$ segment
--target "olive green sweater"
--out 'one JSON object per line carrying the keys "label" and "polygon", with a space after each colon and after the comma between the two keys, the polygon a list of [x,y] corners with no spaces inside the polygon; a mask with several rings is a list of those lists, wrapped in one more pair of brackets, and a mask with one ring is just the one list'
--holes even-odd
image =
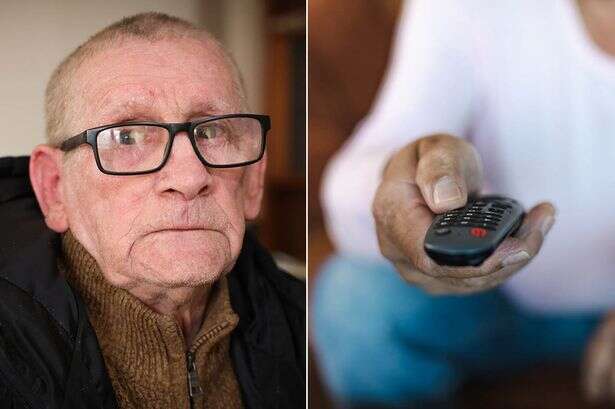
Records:
{"label": "olive green sweater", "polygon": [[126,291],[113,286],[105,280],[95,260],[69,231],[62,238],[63,256],[58,262],[60,270],[84,299],[88,309],[88,316],[97,336],[108,372],[121,408],[190,408],[188,360],[193,356],[198,384],[192,384],[202,391],[192,398],[194,408],[220,409],[242,408],[240,391],[229,354],[230,334],[237,325],[238,318],[231,306],[226,278],[221,279],[211,288],[202,325],[192,345],[188,348],[178,322],[174,318],[157,313]]}

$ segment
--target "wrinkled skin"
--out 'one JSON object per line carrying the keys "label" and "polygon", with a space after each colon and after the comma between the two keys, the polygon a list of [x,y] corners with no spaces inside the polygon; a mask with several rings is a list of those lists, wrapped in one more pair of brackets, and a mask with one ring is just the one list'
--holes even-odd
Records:
{"label": "wrinkled skin", "polygon": [[[106,279],[115,285],[126,289],[159,312],[177,315],[187,333],[191,333],[199,320],[208,286],[231,269],[241,249],[246,219],[255,219],[260,209],[265,161],[246,167],[225,169],[207,169],[198,159],[185,133],[176,136],[170,157],[164,168],[157,173],[134,176],[112,176],[101,173],[96,166],[92,149],[86,144],[64,156],[59,150],[46,146],[38,146],[32,154],[31,173],[35,190],[49,226],[60,233],[69,229],[97,261]],[[73,80],[74,102],[80,108],[71,125],[71,135],[92,127],[129,120],[149,120],[167,122],[181,122],[209,115],[242,112],[243,102],[234,85],[230,67],[213,44],[190,39],[158,41],[154,43],[131,39],[96,54],[81,67]]]}

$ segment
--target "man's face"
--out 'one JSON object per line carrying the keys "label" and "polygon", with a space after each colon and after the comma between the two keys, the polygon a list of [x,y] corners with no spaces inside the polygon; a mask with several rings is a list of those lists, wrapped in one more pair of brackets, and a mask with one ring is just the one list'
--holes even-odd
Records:
{"label": "man's face", "polygon": [[[133,176],[107,176],[98,170],[91,147],[85,144],[69,155],[62,171],[61,186],[69,226],[75,236],[96,259],[107,279],[116,285],[127,288],[143,282],[160,287],[193,286],[214,281],[223,273],[229,271],[240,252],[246,219],[256,217],[260,203],[260,195],[255,195],[254,185],[262,190],[262,163],[241,168],[219,169],[207,168],[198,160],[185,132],[176,136],[169,159],[163,169],[153,174]],[[73,81],[80,117],[72,125],[75,132],[102,125],[131,120],[147,120],[163,122],[182,122],[210,115],[241,112],[242,101],[235,88],[230,68],[217,49],[212,45],[191,39],[169,40],[152,43],[139,40],[128,40],[117,46],[100,52],[81,66]]]}

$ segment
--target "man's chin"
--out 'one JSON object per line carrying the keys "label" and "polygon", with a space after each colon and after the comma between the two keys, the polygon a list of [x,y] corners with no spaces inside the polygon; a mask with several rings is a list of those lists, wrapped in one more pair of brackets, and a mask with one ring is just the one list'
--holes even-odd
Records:
{"label": "man's chin", "polygon": [[[216,281],[227,271],[226,263],[221,263],[219,259],[209,259],[201,257],[199,260],[189,260],[185,259],[169,260],[158,260],[162,262],[154,265],[149,261],[136,262],[135,269],[138,268],[142,271],[133,271],[134,276],[138,276],[138,281],[146,282],[152,285],[169,288],[186,287],[194,287],[211,283]],[[161,264],[169,266],[166,268],[161,268]]]}
{"label": "man's chin", "polygon": [[196,286],[214,282],[220,278],[229,268],[232,262],[230,243],[226,236],[219,232],[199,230],[178,231],[174,230],[152,233],[139,243],[136,243],[132,250],[133,267],[142,271],[132,271],[149,283],[166,287]]}

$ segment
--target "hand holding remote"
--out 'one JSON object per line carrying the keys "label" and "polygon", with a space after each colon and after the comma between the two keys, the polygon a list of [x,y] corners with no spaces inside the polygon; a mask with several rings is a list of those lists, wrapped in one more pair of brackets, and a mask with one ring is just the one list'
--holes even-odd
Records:
{"label": "hand holding remote", "polygon": [[433,293],[470,293],[494,287],[527,264],[539,252],[545,235],[553,224],[555,209],[550,203],[541,203],[528,211],[516,235],[505,239],[489,257],[479,266],[453,266],[439,265],[428,256],[424,249],[424,238],[436,214],[459,208],[466,204],[468,196],[478,194],[482,184],[482,165],[478,154],[474,147],[464,140],[447,135],[434,135],[419,139],[403,148],[392,157],[387,165],[373,203],[373,210],[381,251],[395,266],[405,280]]}

